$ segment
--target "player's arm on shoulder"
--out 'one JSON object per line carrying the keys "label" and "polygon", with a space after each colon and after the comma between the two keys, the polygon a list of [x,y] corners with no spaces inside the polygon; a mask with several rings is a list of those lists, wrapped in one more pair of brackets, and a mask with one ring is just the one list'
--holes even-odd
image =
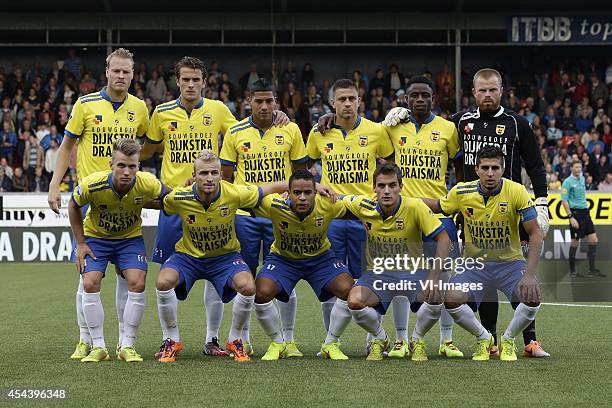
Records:
{"label": "player's arm on shoulder", "polygon": [[236,164],[238,160],[238,153],[236,149],[236,136],[229,127],[224,135],[223,142],[219,156],[221,163],[222,179],[228,182],[233,182],[234,170]]}
{"label": "player's arm on shoulder", "polygon": [[160,208],[166,215],[170,215],[177,214],[178,210],[175,199],[175,195],[177,190],[173,190],[168,193],[164,195],[164,197],[160,200],[161,208]]}
{"label": "player's arm on shoulder", "polygon": [[430,205],[430,199],[422,199],[434,213],[441,213],[448,216],[460,211],[459,203],[459,199],[457,193],[457,186],[453,186],[449,192],[443,197],[437,200],[433,200],[436,202],[435,208]]}
{"label": "player's arm on shoulder", "polygon": [[383,125],[378,124],[379,134],[379,142],[377,150],[377,155],[385,161],[394,161],[394,156],[395,150],[390,137]]}
{"label": "player's arm on shoulder", "polygon": [[60,184],[68,168],[72,151],[76,144],[77,139],[70,136],[65,136],[63,139],[59,149],[56,163],[52,179],[49,185],[48,200],[49,207],[55,212],[59,214],[59,210],[61,206]]}
{"label": "player's arm on shoulder", "polygon": [[162,153],[164,149],[163,138],[163,133],[161,130],[158,111],[156,109],[152,115],[150,124],[144,137],[144,144],[141,150],[140,155],[140,159],[141,161],[149,159],[156,152]]}

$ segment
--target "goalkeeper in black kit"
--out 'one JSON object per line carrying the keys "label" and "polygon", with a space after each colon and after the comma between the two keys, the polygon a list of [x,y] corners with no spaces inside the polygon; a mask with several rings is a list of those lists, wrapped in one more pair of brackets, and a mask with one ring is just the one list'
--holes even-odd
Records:
{"label": "goalkeeper in black kit", "polygon": [[[463,153],[462,158],[454,161],[458,181],[468,181],[479,180],[475,171],[476,155],[485,145],[495,145],[501,148],[505,158],[505,170],[503,177],[521,183],[521,172],[523,165],[531,180],[536,199],[537,222],[542,232],[542,236],[546,236],[550,225],[547,198],[547,186],[544,166],[537,143],[529,122],[522,116],[501,106],[500,103],[503,90],[501,74],[497,70],[487,68],[477,72],[473,79],[473,92],[476,102],[476,107],[454,114],[451,119],[456,124],[460,143]],[[490,350],[493,355],[500,355],[497,346],[496,326],[499,305],[496,290],[491,293],[485,294],[479,308],[480,318],[483,326],[494,335],[496,346]],[[525,346],[524,357],[550,357],[549,353],[545,352],[536,339],[535,322],[532,322],[523,332]],[[411,114],[406,108],[394,108],[388,113],[385,123],[393,125],[408,119]],[[521,226],[520,235],[525,249],[528,243],[528,235]],[[514,308],[519,304],[513,304]]]}

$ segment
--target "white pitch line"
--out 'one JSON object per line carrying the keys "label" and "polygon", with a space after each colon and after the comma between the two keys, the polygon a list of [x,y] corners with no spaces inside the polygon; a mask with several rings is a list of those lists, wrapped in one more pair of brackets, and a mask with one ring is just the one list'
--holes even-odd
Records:
{"label": "white pitch line", "polygon": [[[560,303],[541,303],[541,305],[554,306],[575,307],[597,308],[612,308],[612,305],[602,305],[584,304],[580,304]],[[503,303],[508,304],[511,302],[503,301],[499,303]]]}

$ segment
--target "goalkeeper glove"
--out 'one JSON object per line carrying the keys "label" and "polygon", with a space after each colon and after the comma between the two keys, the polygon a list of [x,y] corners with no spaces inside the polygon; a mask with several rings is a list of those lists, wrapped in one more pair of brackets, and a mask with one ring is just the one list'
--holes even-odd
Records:
{"label": "goalkeeper glove", "polygon": [[382,123],[384,125],[391,127],[398,125],[400,123],[407,121],[411,114],[411,112],[409,109],[401,107],[395,107],[389,111]]}
{"label": "goalkeeper glove", "polygon": [[550,224],[547,197],[538,197],[535,201],[536,206],[537,218],[537,222],[542,232],[543,236],[546,236],[549,229]]}

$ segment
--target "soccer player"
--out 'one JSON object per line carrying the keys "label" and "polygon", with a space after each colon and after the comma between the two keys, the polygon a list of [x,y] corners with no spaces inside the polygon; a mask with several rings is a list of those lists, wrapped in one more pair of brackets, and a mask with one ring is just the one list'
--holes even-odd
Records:
{"label": "soccer player", "polygon": [[607,275],[600,272],[595,266],[596,251],[598,240],[590,215],[586,198],[585,178],[582,174],[582,163],[579,161],[572,162],[571,175],[564,180],[562,184],[562,204],[568,216],[570,225],[571,241],[569,258],[570,276],[574,278],[582,276],[576,270],[575,264],[576,254],[580,240],[585,237],[588,243],[589,277],[606,277]]}
{"label": "soccer player", "polygon": [[[450,245],[450,240],[440,221],[418,198],[404,197],[400,195],[403,187],[401,170],[393,163],[384,163],[377,168],[373,176],[374,191],[376,197],[363,195],[347,196],[342,199],[348,210],[360,219],[367,232],[367,247],[366,251],[368,270],[363,273],[349,293],[348,305],[354,321],[372,335],[369,353],[366,360],[382,360],[384,351],[389,347],[389,341],[381,323],[382,319],[395,296],[406,296],[415,307],[417,319],[411,340],[412,361],[427,361],[426,346],[424,336],[439,319],[442,308],[442,299],[439,286],[442,260],[447,258]],[[437,245],[434,264],[429,272],[422,256],[423,247],[423,237],[434,239]],[[376,269],[382,264],[387,266],[387,261],[406,256],[411,260],[382,271]],[[418,294],[421,304],[415,303]]]}
{"label": "soccer player", "polygon": [[[222,165],[223,179],[229,182],[233,180],[235,184],[260,186],[267,183],[287,181],[293,171],[307,168],[307,160],[303,139],[298,126],[294,122],[282,127],[274,125],[273,112],[276,101],[272,84],[265,79],[261,78],[251,84],[249,101],[253,114],[231,127],[225,135],[220,157]],[[267,258],[274,237],[271,219],[261,217],[250,217],[248,213],[239,210],[236,216],[236,234],[240,243],[242,256],[255,277],[259,265],[260,249],[263,242],[263,259]],[[295,291],[291,290],[287,298],[279,299],[278,305],[280,313],[283,335],[286,345],[285,356],[301,358],[302,354],[297,347],[294,338],[294,331],[297,302]],[[249,352],[252,353],[248,327],[243,336]],[[237,171],[234,180],[234,167]]]}
{"label": "soccer player", "polygon": [[[348,79],[338,79],[332,87],[333,98],[331,102],[335,110],[335,121],[331,128],[323,135],[316,126],[310,132],[305,151],[311,160],[321,160],[322,170],[322,179],[321,184],[330,186],[338,193],[344,195],[364,194],[372,195],[372,177],[375,170],[377,157],[390,158],[394,151],[388,136],[380,124],[368,120],[357,115],[360,101],[355,83]],[[359,219],[336,219],[329,224],[328,235],[334,252],[348,267],[354,279],[360,278],[362,271],[362,259],[366,238],[365,230]],[[326,332],[329,332],[329,322],[331,311],[335,304],[335,299],[322,303],[323,320]]]}
{"label": "soccer player", "polygon": [[[501,148],[505,158],[505,178],[521,183],[521,170],[524,166],[531,181],[536,199],[537,222],[545,237],[550,225],[547,198],[547,186],[544,167],[539,148],[530,125],[524,117],[501,106],[500,103],[503,90],[501,74],[493,69],[486,68],[475,73],[473,80],[473,93],[476,103],[476,107],[452,115],[452,120],[456,125],[463,151],[463,159],[454,162],[458,180],[467,181],[474,181],[478,179],[474,166],[477,153],[484,145],[495,145]],[[492,333],[497,345],[496,325],[499,305],[496,299],[497,292],[492,292],[479,306],[479,315],[484,326]],[[522,333],[525,345],[524,355],[528,357],[548,357],[549,353],[543,350],[536,337],[535,321]],[[396,123],[403,117],[408,117],[408,110],[396,107],[388,116]],[[528,242],[528,234],[520,227],[521,238],[526,248]],[[499,355],[499,350],[495,347],[491,349],[494,355]],[[512,304],[513,308],[519,304]]]}
{"label": "soccer player", "polygon": [[[68,168],[71,151],[78,141],[77,176],[82,179],[95,172],[107,170],[111,158],[113,142],[120,138],[139,138],[145,135],[150,120],[145,102],[128,93],[133,74],[134,61],[132,52],[120,47],[106,57],[106,68],[107,86],[99,92],[81,96],[75,104],[65,130],[65,136],[60,147],[54,173],[49,187],[48,200],[50,208],[58,214],[61,205],[60,184]],[[88,355],[91,350],[91,342],[82,308],[83,285],[82,276],[79,281],[76,299],[77,320],[80,332],[80,339],[71,358],[80,360]],[[126,280],[117,273],[116,306],[119,324],[119,340],[117,346],[117,354],[120,351],[124,326],[123,316],[128,295],[128,286]],[[83,206],[83,217],[87,207]]]}
{"label": "soccer player", "polygon": [[[128,362],[142,362],[142,358],[135,350],[134,343],[145,309],[145,280],[147,268],[146,252],[141,229],[141,211],[145,203],[151,200],[160,200],[164,192],[164,186],[151,174],[138,171],[140,145],[135,140],[124,138],[116,140],[112,147],[111,170],[93,173],[81,179],[68,205],[70,222],[76,241],[76,266],[83,279],[82,309],[92,342],[92,350],[80,361],[85,362],[97,362],[109,359],[103,334],[104,312],[100,297],[101,283],[109,262],[114,263],[127,281],[128,291],[127,301],[123,312],[124,330],[118,359]],[[89,208],[84,221],[81,208],[88,204]]]}
{"label": "soccer player", "polygon": [[[459,159],[461,155],[461,151],[457,131],[453,123],[431,113],[431,109],[435,98],[433,82],[428,78],[423,76],[416,76],[407,81],[405,101],[412,114],[406,120],[396,126],[383,126],[389,135],[395,151],[394,159],[402,171],[402,195],[409,197],[425,197],[435,199],[443,197],[447,193],[446,180],[446,172],[449,161]],[[405,357],[409,352],[408,348],[409,342],[407,331],[409,312],[408,298],[396,295],[393,299],[393,314],[396,330],[396,341],[388,357]],[[443,309],[440,320],[440,339],[439,354],[448,357],[462,357],[463,353],[452,343],[452,317]],[[439,218],[453,244],[452,256],[459,257],[459,248],[457,232],[453,218],[439,214]],[[425,254],[431,256],[433,251],[431,242],[425,244]]]}
{"label": "soccer player", "polygon": [[156,279],[158,312],[164,340],[161,348],[159,362],[173,362],[183,347],[177,323],[177,298],[184,301],[196,280],[205,279],[211,282],[223,302],[227,303],[235,297],[232,323],[225,349],[232,353],[236,361],[249,361],[250,359],[243,346],[241,335],[244,326],[250,315],[255,292],[255,284],[252,274],[240,254],[240,244],[236,238],[234,221],[237,208],[255,208],[266,194],[286,192],[287,183],[266,184],[260,187],[235,185],[221,180],[221,164],[216,154],[209,150],[204,150],[194,161],[194,185],[178,188],[164,198],[162,209],[168,215],[177,214],[182,222],[183,235],[176,245],[176,252],[164,262]]}
{"label": "soccer player", "polygon": [[317,194],[314,177],[308,170],[302,169],[294,172],[289,179],[289,196],[287,200],[278,195],[270,195],[265,197],[259,207],[253,210],[257,215],[267,217],[272,221],[275,238],[263,267],[256,280],[255,310],[257,318],[265,331],[272,341],[262,360],[277,360],[288,355],[287,339],[283,337],[285,332],[279,330],[279,314],[271,301],[275,298],[281,301],[286,301],[300,279],[304,279],[310,284],[320,301],[325,301],[335,296],[337,298],[330,317],[330,329],[320,351],[323,356],[335,360],[345,360],[349,358],[340,350],[337,333],[341,333],[352,318],[346,300],[353,283],[353,279],[344,263],[336,256],[327,237],[327,228],[333,219],[345,215],[346,209],[341,202],[334,202]]}
{"label": "soccer player", "polygon": [[[468,290],[450,290],[445,293],[445,306],[457,324],[478,338],[472,360],[489,360],[494,341],[492,334],[477,320],[473,311],[466,303],[473,300],[477,305],[490,290],[501,290],[511,302],[520,302],[515,309],[514,315],[501,339],[500,361],[516,361],[515,337],[533,321],[539,309],[540,299],[539,285],[536,276],[536,269],[542,245],[542,233],[537,222],[537,212],[528,192],[523,185],[501,177],[504,173],[504,155],[501,147],[486,145],[476,155],[476,172],[480,180],[456,184],[441,200],[423,199],[433,212],[449,214],[460,212],[464,215],[465,233],[464,272],[452,277],[450,283]],[[522,224],[530,239],[526,261],[522,253],[518,224]]]}
{"label": "soccer player", "polygon": [[[190,181],[193,173],[193,162],[202,150],[209,149],[218,155],[220,148],[218,135],[223,134],[237,122],[225,104],[220,101],[203,98],[202,94],[208,75],[203,62],[198,58],[186,56],[176,62],[174,69],[180,94],[178,99],[156,106],[151,118],[151,124],[141,156],[141,161],[150,157],[157,151],[163,153],[161,180],[168,186],[174,188],[183,186]],[[222,356],[228,355],[218,344],[218,334],[221,324],[224,306],[212,284],[207,281],[205,287],[204,301],[206,313],[206,335],[203,353],[207,355]],[[152,260],[161,265],[174,253],[175,245],[182,236],[181,220],[179,216],[169,216],[160,211]],[[275,111],[276,123],[283,127],[289,121],[283,112]]]}

